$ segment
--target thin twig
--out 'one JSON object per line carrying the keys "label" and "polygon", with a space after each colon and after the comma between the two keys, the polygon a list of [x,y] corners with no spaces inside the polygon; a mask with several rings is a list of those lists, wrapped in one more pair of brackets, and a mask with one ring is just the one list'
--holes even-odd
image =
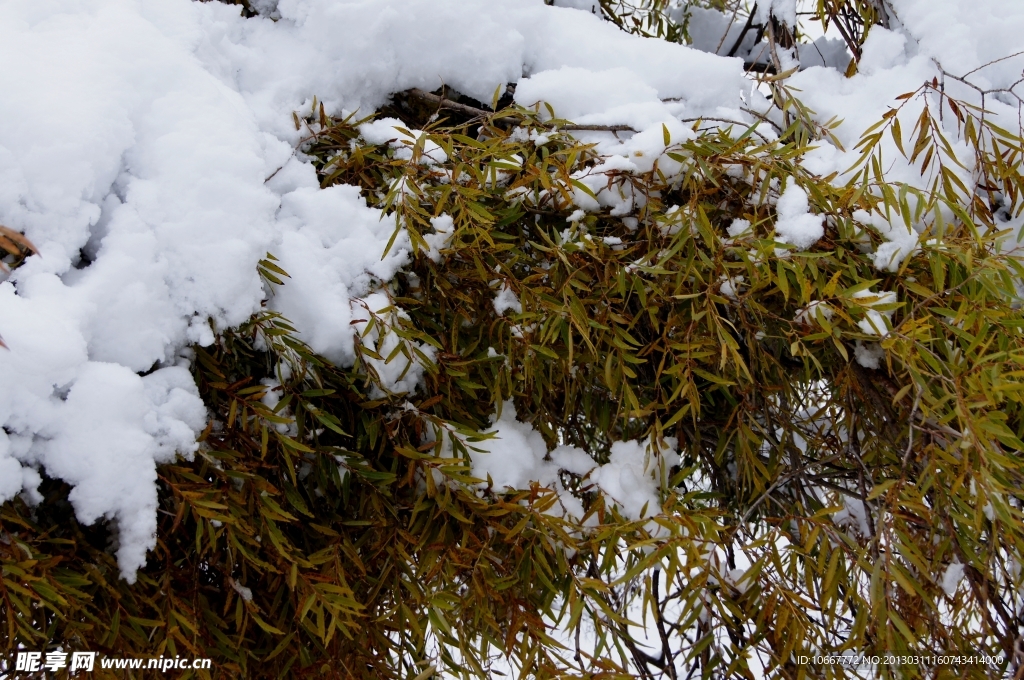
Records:
{"label": "thin twig", "polygon": [[661,570],[656,568],[652,576],[653,604],[654,609],[655,621],[662,647],[661,659],[663,668],[673,680],[677,677],[668,636],[664,624],[664,619],[663,614],[659,600],[659,583]]}
{"label": "thin twig", "polygon": [[[726,56],[733,57],[740,46],[747,33],[753,25],[754,12],[756,11],[756,4],[750,14],[744,26],[737,39],[729,51]],[[722,39],[724,41],[725,37],[724,35]],[[728,29],[726,35],[728,34]],[[721,42],[719,48],[721,47]]]}
{"label": "thin twig", "polygon": [[558,127],[559,130],[572,131],[596,131],[619,132],[631,132],[635,133],[640,132],[629,125],[595,125],[573,124],[569,124]]}
{"label": "thin twig", "polygon": [[492,115],[492,112],[456,102],[441,96],[417,88],[413,88],[403,93],[408,95],[431,103],[436,105],[440,108],[456,111],[475,118],[486,117]]}
{"label": "thin twig", "polygon": [[1024,55],[1024,51],[1020,51],[1013,54],[1008,55],[991,61],[981,65],[974,69],[964,74],[963,79],[982,69],[994,64],[1019,56]]}
{"label": "thin twig", "polygon": [[906,470],[913,447],[913,435],[915,426],[913,421],[921,400],[922,390],[918,385],[916,392],[916,396],[910,414],[910,422],[908,430],[908,441],[902,462],[902,468],[905,472]]}
{"label": "thin twig", "polygon": [[813,465],[826,463],[834,460],[839,457],[838,453],[822,461],[812,460],[782,476],[771,485],[747,510],[740,520],[739,525],[745,524],[754,510],[776,490],[781,486],[798,477],[805,472]]}

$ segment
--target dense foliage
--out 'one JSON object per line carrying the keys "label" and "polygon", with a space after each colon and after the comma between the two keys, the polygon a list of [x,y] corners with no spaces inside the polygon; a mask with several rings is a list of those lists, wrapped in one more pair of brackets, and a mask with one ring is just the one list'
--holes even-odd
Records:
{"label": "dense foliage", "polygon": [[[133,586],[119,579],[107,528],[77,523],[63,483],[45,480],[43,503],[30,507],[20,499],[2,507],[4,649],[58,645],[119,655],[212,656],[217,676],[425,678],[440,670],[474,678],[522,668],[531,677],[686,677],[751,677],[761,663],[774,677],[844,677],[855,669],[795,664],[798,653],[990,653],[1004,658],[1002,667],[880,667],[877,673],[914,677],[990,677],[1020,673],[1024,542],[1023,315],[1017,302],[1022,268],[1000,224],[1024,211],[1021,135],[992,126],[975,107],[949,99],[931,82],[901,101],[927,101],[917,121],[901,121],[899,103],[861,142],[863,157],[850,182],[812,175],[798,161],[831,127],[817,124],[783,83],[768,79],[779,113],[778,140],[724,121],[692,121],[693,136],[677,140],[664,128],[664,152],[650,171],[609,173],[606,186],[630,198],[636,210],[579,212],[576,203],[596,191],[580,179],[601,160],[579,127],[513,105],[489,114],[409,94],[386,111],[427,132],[378,146],[365,141],[354,118],[331,119],[318,107],[301,124],[323,185],[351,183],[409,233],[414,262],[384,289],[394,306],[364,313],[356,366],[341,370],[307,350],[285,318],[268,311],[194,352],[195,377],[212,416],[195,459],[161,467],[160,543]],[[563,483],[584,502],[587,516],[579,523],[552,511],[556,496],[547,489],[502,490],[471,476],[472,447],[506,399],[553,446],[570,443],[606,463],[613,442],[651,437],[657,451],[677,446],[682,458],[663,481],[663,510],[654,521],[629,521],[583,477],[564,472]],[[777,198],[792,185],[806,191],[812,213],[826,216],[824,237],[806,251],[776,239]],[[889,272],[872,256],[884,239],[861,216],[873,214],[929,223],[918,251]],[[893,135],[932,184],[927,192],[887,179],[879,153],[881,135]],[[939,116],[958,119],[960,138],[978,153],[973,186],[958,180]],[[390,395],[376,371],[396,364],[426,366],[425,386],[413,395]],[[872,4],[823,4],[823,17],[868,16]],[[289,283],[271,253],[259,269],[270,290]],[[492,300],[505,287],[515,294],[522,311],[496,310]],[[431,220],[450,215],[454,230],[440,233]],[[424,162],[427,145],[442,149],[445,160]],[[965,577],[947,588],[951,568]]]}

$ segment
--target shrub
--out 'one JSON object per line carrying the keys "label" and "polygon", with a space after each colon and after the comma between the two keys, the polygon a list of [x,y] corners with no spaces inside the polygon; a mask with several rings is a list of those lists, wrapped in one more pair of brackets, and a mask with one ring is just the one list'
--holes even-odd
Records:
{"label": "shrub", "polygon": [[[314,106],[307,148],[324,186],[351,183],[409,234],[415,261],[383,290],[390,302],[359,319],[356,366],[340,369],[308,350],[285,319],[268,309],[194,354],[195,377],[213,417],[194,461],[162,466],[159,545],[133,586],[118,579],[107,530],[77,523],[63,484],[47,479],[37,507],[17,501],[2,506],[6,649],[51,643],[123,656],[142,654],[212,656],[220,675],[258,677],[428,677],[436,669],[466,677],[487,677],[511,664],[536,677],[652,676],[689,666],[704,677],[753,677],[759,663],[774,677],[840,677],[853,669],[794,663],[799,653],[944,654],[953,651],[1003,655],[1003,673],[1019,666],[1024,425],[1020,384],[1024,342],[1018,296],[1021,265],[1000,225],[1022,212],[1021,140],[930,82],[901,101],[925,101],[904,156],[936,179],[926,191],[886,177],[879,142],[888,133],[903,143],[898,106],[861,139],[862,158],[848,182],[812,174],[800,162],[810,146],[831,136],[781,82],[771,82],[781,121],[777,140],[728,121],[699,120],[634,142],[633,168],[610,167],[599,146],[577,138],[608,130],[549,118],[549,111],[511,106],[487,114],[480,103],[412,91],[387,111],[406,118],[389,143],[369,144],[354,116],[336,120]],[[508,401],[549,447],[574,446],[604,465],[617,442],[648,439],[651,457],[667,461],[659,507],[633,517],[584,474],[560,471],[561,492],[535,485],[515,491],[474,475],[474,460],[498,406]],[[872,214],[928,223],[927,235],[887,261]],[[955,116],[962,139],[977,153],[973,187],[958,180],[939,115]],[[389,393],[395,367],[425,371],[420,395]],[[288,275],[269,254],[259,267],[268,289],[288,285]],[[582,502],[582,518],[557,511],[560,492]],[[907,678],[939,673],[925,662],[900,667]],[[989,677],[991,667],[964,665],[957,677]]]}

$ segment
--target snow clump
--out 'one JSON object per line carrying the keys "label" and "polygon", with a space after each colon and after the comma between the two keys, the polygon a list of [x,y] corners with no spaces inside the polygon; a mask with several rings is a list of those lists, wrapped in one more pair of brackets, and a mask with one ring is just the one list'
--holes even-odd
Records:
{"label": "snow clump", "polygon": [[674,439],[666,438],[668,450],[656,451],[649,440],[616,442],[612,444],[609,462],[599,466],[584,450],[568,445],[558,446],[549,452],[543,437],[530,424],[518,421],[513,401],[506,401],[492,420],[492,426],[483,433],[493,437],[469,444],[473,475],[483,480],[489,479],[495,490],[526,489],[534,482],[555,492],[561,506],[569,517],[578,520],[584,515],[582,503],[564,488],[560,475],[562,470],[584,478],[584,486],[594,485],[629,519],[638,520],[658,514],[660,510],[660,491],[668,469],[679,462]]}
{"label": "snow clump", "polygon": [[823,216],[811,214],[809,210],[808,196],[805,190],[795,184],[791,184],[781,194],[776,205],[778,217],[775,226],[777,240],[794,245],[801,250],[807,250],[821,239],[824,234]]}

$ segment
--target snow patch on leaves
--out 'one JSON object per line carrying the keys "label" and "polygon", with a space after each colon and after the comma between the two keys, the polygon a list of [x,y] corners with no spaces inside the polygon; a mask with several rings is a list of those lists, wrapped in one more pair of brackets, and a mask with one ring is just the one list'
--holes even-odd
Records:
{"label": "snow patch on leaves", "polygon": [[679,462],[674,440],[667,437],[668,450],[656,451],[649,440],[613,442],[608,463],[599,466],[584,450],[568,445],[558,446],[549,452],[543,437],[530,424],[518,421],[513,401],[506,401],[494,417],[490,428],[483,432],[494,436],[470,445],[473,476],[490,481],[495,490],[528,489],[533,482],[556,492],[560,506],[569,517],[578,521],[584,514],[582,503],[565,488],[561,476],[562,471],[580,476],[586,485],[595,485],[628,519],[637,520],[658,515],[661,509],[661,489],[667,470]]}

